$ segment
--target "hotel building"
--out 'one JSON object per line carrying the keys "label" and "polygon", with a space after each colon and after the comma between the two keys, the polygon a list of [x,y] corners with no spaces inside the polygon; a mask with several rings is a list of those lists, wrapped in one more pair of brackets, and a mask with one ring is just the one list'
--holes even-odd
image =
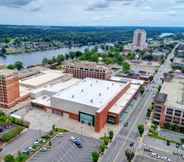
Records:
{"label": "hotel building", "polygon": [[138,29],[134,31],[133,42],[132,46],[134,50],[140,49],[138,50],[143,50],[147,48],[146,37],[147,35],[145,30],[141,29]]}
{"label": "hotel building", "polygon": [[19,99],[20,95],[19,88],[19,81],[18,74],[12,70],[2,69],[0,71],[0,106],[4,107],[5,108],[9,108],[15,105]]}
{"label": "hotel building", "polygon": [[70,62],[66,62],[64,66],[64,72],[67,73],[73,74],[74,77],[83,79],[84,78],[95,78],[100,79],[107,80],[111,78],[112,73],[111,69],[110,69],[106,66],[97,64],[93,62],[72,62],[68,61]]}

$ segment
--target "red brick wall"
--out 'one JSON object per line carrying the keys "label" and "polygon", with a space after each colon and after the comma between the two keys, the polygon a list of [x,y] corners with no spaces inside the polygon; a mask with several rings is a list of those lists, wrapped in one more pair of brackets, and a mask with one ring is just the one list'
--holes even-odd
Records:
{"label": "red brick wall", "polygon": [[165,106],[163,104],[162,107],[160,117],[160,127],[163,127],[164,126],[165,118],[165,113],[164,115],[165,110]]}
{"label": "red brick wall", "polygon": [[69,113],[69,117],[72,119],[79,121],[79,115],[73,113]]}
{"label": "red brick wall", "polygon": [[9,108],[13,106],[17,103],[20,96],[19,87],[19,80],[17,76],[14,77],[13,75],[11,78],[5,78],[4,83],[4,90],[0,92],[2,93],[0,95],[3,95],[5,100],[3,101],[1,101],[1,106],[6,107],[4,108]]}
{"label": "red brick wall", "polygon": [[130,86],[130,84],[129,84],[119,92],[109,103],[105,106],[101,112],[97,112],[96,115],[95,127],[95,131],[99,132],[104,126],[105,125],[107,121],[107,117],[109,109],[119,100],[122,95],[126,93],[126,92]]}

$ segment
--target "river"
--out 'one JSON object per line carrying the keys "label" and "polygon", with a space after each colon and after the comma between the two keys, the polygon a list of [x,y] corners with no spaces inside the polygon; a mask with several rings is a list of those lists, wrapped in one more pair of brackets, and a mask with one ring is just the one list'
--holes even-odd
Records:
{"label": "river", "polygon": [[72,51],[83,51],[87,48],[91,48],[94,46],[84,46],[82,47],[74,47],[70,49],[71,48],[63,48],[54,50],[44,51],[34,52],[30,53],[26,53],[16,54],[8,55],[5,57],[0,57],[0,64],[4,64],[8,65],[9,64],[13,64],[17,61],[22,61],[25,67],[37,64],[41,64],[44,57],[45,58],[51,59],[53,56],[57,56],[59,54],[64,54],[64,55]]}

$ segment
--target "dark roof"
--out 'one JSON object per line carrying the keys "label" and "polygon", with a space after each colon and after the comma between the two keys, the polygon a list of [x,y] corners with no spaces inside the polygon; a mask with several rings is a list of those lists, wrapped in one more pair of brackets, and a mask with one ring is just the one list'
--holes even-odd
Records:
{"label": "dark roof", "polygon": [[165,103],[165,102],[167,98],[167,94],[161,93],[160,93],[156,95],[154,99],[155,102],[158,103]]}

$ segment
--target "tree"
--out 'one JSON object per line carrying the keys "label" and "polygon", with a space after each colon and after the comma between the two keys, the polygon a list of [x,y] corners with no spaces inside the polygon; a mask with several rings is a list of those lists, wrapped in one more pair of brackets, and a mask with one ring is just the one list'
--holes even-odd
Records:
{"label": "tree", "polygon": [[143,95],[145,90],[144,88],[145,87],[141,85],[140,90],[141,95]]}
{"label": "tree", "polygon": [[138,131],[141,138],[144,132],[144,125],[142,124],[140,125],[138,125],[137,129],[138,127]]}
{"label": "tree", "polygon": [[135,54],[131,52],[129,52],[127,56],[128,59],[130,60],[135,59]]}
{"label": "tree", "polygon": [[105,64],[107,64],[108,65],[113,63],[113,62],[112,58],[108,57],[105,57],[104,60]]}
{"label": "tree", "polygon": [[45,57],[42,61],[43,66],[44,65],[47,65],[48,63],[48,59],[46,58]]}
{"label": "tree", "polygon": [[132,150],[128,149],[126,149],[125,152],[126,157],[128,161],[129,162],[131,162],[133,159],[135,155],[135,154]]}
{"label": "tree", "polygon": [[11,70],[15,69],[15,66],[13,64],[9,64],[8,66],[7,64],[7,68]]}
{"label": "tree", "polygon": [[64,56],[61,54],[62,55],[58,55],[56,59],[57,63],[60,64],[64,61]]}
{"label": "tree", "polygon": [[56,129],[56,127],[53,123],[52,127],[52,131],[55,131]]}
{"label": "tree", "polygon": [[99,153],[97,152],[92,152],[92,156],[91,154],[92,158],[92,160],[93,162],[97,162],[99,158]]}
{"label": "tree", "polygon": [[170,141],[168,140],[166,140],[166,145],[169,146],[170,146]]}
{"label": "tree", "polygon": [[111,129],[108,133],[109,133],[109,137],[111,141],[112,140],[114,135],[114,133]]}
{"label": "tree", "polygon": [[99,152],[102,154],[105,150],[107,146],[103,143],[103,144],[100,145]]}
{"label": "tree", "polygon": [[181,69],[182,73],[184,73],[184,65]]}
{"label": "tree", "polygon": [[161,86],[160,84],[158,88],[158,93],[159,93],[162,87]]}
{"label": "tree", "polygon": [[24,68],[22,67],[24,67],[22,62],[20,61],[16,61],[14,65],[17,70],[20,70]]}
{"label": "tree", "polygon": [[98,62],[98,54],[96,53],[92,54],[90,57],[90,61]]}
{"label": "tree", "polygon": [[147,110],[146,117],[149,118],[150,118],[152,110],[149,108]]}
{"label": "tree", "polygon": [[122,69],[124,73],[128,73],[130,69],[130,65],[126,62],[124,62],[122,66]]}
{"label": "tree", "polygon": [[181,138],[180,141],[183,146],[184,143],[184,138]]}
{"label": "tree", "polygon": [[4,157],[4,162],[15,162],[15,159],[13,155],[9,154]]}

